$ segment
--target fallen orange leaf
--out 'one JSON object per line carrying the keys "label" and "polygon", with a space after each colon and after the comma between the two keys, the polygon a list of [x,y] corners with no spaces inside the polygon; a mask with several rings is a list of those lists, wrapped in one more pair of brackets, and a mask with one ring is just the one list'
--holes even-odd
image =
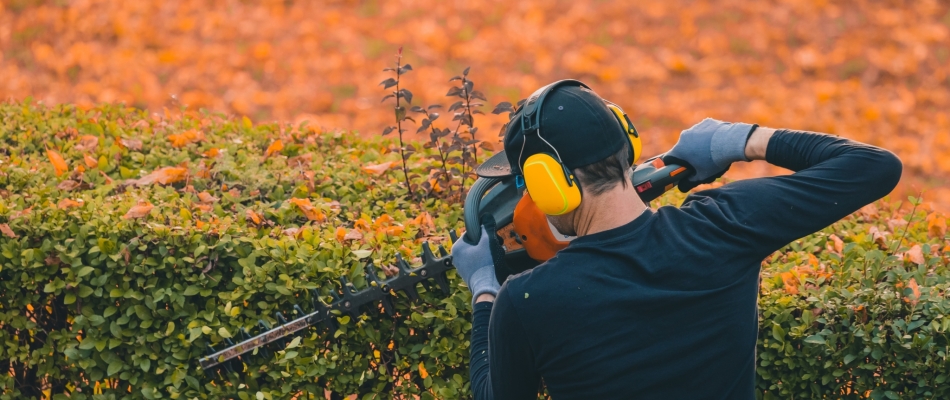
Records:
{"label": "fallen orange leaf", "polygon": [[345,237],[344,235],[344,240],[361,240],[363,239],[363,235],[358,231],[354,229],[346,233]]}
{"label": "fallen orange leaf", "polygon": [[335,236],[338,242],[343,242],[347,233],[347,230],[343,227],[338,227],[335,232]]}
{"label": "fallen orange leaf", "polygon": [[163,167],[141,178],[128,180],[127,183],[139,186],[150,185],[148,184],[158,183],[166,185],[184,180],[187,176],[187,169],[183,167]]}
{"label": "fallen orange leaf", "polygon": [[71,199],[65,198],[67,199],[63,199],[57,204],[58,208],[63,209],[82,206],[83,204],[82,202],[78,202]]}
{"label": "fallen orange leaf", "polygon": [[265,152],[265,157],[269,157],[274,154],[280,151],[284,148],[284,146],[281,140],[279,139],[278,139],[268,146]]}
{"label": "fallen orange leaf", "polygon": [[219,199],[211,195],[208,192],[204,191],[198,194],[198,196],[199,200],[204,203],[213,203],[218,201]]}
{"label": "fallen orange leaf", "polygon": [[918,303],[921,294],[918,283],[916,282],[915,278],[911,278],[907,285],[912,291],[912,295],[905,297],[905,301],[907,301],[914,306]]}
{"label": "fallen orange leaf", "polygon": [[1,223],[3,224],[0,224],[0,232],[1,232],[6,236],[12,238],[16,238],[17,236],[9,226],[9,225],[5,223]]}
{"label": "fallen orange leaf", "polygon": [[99,141],[98,137],[90,135],[82,135],[79,142],[75,148],[80,151],[91,151],[96,149],[98,145],[98,141]]}
{"label": "fallen orange leaf", "polygon": [[420,375],[423,379],[427,378],[429,374],[428,374],[427,370],[426,370],[423,362],[420,362],[419,365],[419,371]]}
{"label": "fallen orange leaf", "polygon": [[844,242],[836,235],[832,234],[833,235],[830,235],[829,239],[831,239],[833,243],[833,247],[835,251],[838,255],[841,255],[843,251]]}
{"label": "fallen orange leaf", "polygon": [[217,157],[220,153],[220,150],[216,148],[212,148],[202,153],[202,156],[209,158],[213,158]]}
{"label": "fallen orange leaf", "polygon": [[931,236],[937,238],[943,238],[947,231],[947,225],[945,217],[936,213],[934,213],[929,215],[927,219],[928,225],[928,231]]}
{"label": "fallen orange leaf", "polygon": [[84,161],[87,167],[91,168],[95,168],[99,165],[97,159],[87,154],[85,155],[84,156]]}
{"label": "fallen orange leaf", "polygon": [[204,139],[204,134],[200,131],[192,129],[178,134],[173,134],[168,136],[167,140],[168,139],[173,147],[180,148],[186,146],[187,144],[200,141]]}
{"label": "fallen orange leaf", "polygon": [[251,209],[247,209],[246,212],[246,216],[255,224],[259,225],[263,222],[263,218],[262,216]]}
{"label": "fallen orange leaf", "polygon": [[390,161],[378,164],[370,164],[362,167],[361,169],[365,172],[370,173],[376,175],[380,175],[387,171],[395,162]]}
{"label": "fallen orange leaf", "polygon": [[926,262],[922,250],[921,246],[918,244],[913,245],[905,254],[905,259],[915,264],[925,264]]}
{"label": "fallen orange leaf", "polygon": [[293,198],[289,201],[298,207],[303,214],[310,220],[321,222],[325,221],[326,217],[322,212],[312,205],[309,199]]}
{"label": "fallen orange leaf", "polygon": [[130,208],[128,212],[122,217],[125,219],[142,218],[148,215],[153,208],[153,206],[150,202],[146,201],[139,201],[138,204]]}
{"label": "fallen orange leaf", "polygon": [[68,171],[69,169],[68,165],[64,159],[60,154],[53,150],[47,149],[47,153],[48,157],[54,168],[56,176],[59,176]]}

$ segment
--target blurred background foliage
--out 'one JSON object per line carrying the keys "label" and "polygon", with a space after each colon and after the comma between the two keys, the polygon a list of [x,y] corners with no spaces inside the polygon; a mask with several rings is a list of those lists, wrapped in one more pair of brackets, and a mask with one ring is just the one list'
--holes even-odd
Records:
{"label": "blurred background foliage", "polygon": [[[420,105],[445,102],[445,82],[468,65],[490,103],[518,100],[549,81],[571,77],[589,82],[599,94],[623,106],[646,136],[646,155],[658,154],[674,144],[679,131],[707,116],[834,133],[891,149],[904,160],[905,172],[899,195],[925,190],[925,198],[937,209],[950,210],[950,6],[944,1],[732,1],[674,0],[659,2],[555,1],[208,1],[0,0],[0,99],[34,98],[49,103],[74,103],[84,107],[103,102],[121,102],[153,111],[183,106],[220,110],[257,121],[277,119],[376,133],[390,122],[391,116],[379,103],[379,82],[387,76],[379,66],[389,64],[398,47],[404,45],[404,60],[417,71],[405,79]],[[505,117],[489,116],[480,120],[480,136],[492,140]],[[777,172],[767,166],[751,165],[734,168],[729,177],[741,178]]]}

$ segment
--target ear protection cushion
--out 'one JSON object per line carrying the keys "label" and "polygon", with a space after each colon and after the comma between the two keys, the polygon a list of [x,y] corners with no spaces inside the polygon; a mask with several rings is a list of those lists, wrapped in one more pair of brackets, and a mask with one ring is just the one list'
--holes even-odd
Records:
{"label": "ear protection cushion", "polygon": [[617,106],[607,102],[607,107],[611,110],[623,129],[626,133],[631,146],[631,166],[633,166],[640,158],[642,151],[642,142],[636,129],[625,113]]}
{"label": "ear protection cushion", "polygon": [[581,191],[577,181],[571,173],[551,155],[544,153],[539,153],[531,156],[525,161],[522,170],[528,191],[538,208],[547,215],[561,215],[572,211],[578,207],[581,201]]}

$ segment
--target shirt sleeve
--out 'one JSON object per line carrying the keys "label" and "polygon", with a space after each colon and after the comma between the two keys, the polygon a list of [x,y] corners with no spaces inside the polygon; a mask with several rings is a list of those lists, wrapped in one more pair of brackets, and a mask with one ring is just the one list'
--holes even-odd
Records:
{"label": "shirt sleeve", "polygon": [[774,133],[767,146],[766,161],[797,172],[790,175],[736,181],[715,189],[698,192],[687,197],[683,205],[696,201],[707,204],[695,207],[710,216],[714,224],[729,227],[726,233],[734,239],[755,244],[756,254],[764,257],[792,241],[822,229],[862,207],[886,195],[896,186],[902,171],[901,161],[891,152],[877,147],[830,135],[810,132],[779,130]]}
{"label": "shirt sleeve", "polygon": [[475,303],[473,313],[473,320],[471,333],[470,374],[471,390],[476,400],[493,400],[491,382],[489,371],[490,366],[489,361],[489,325],[493,307],[493,303],[486,301]]}
{"label": "shirt sleeve", "polygon": [[492,309],[489,330],[490,383],[495,400],[507,399],[518,400],[532,400],[537,399],[541,381],[541,377],[534,363],[534,355],[521,321],[507,289],[507,283],[499,292]]}

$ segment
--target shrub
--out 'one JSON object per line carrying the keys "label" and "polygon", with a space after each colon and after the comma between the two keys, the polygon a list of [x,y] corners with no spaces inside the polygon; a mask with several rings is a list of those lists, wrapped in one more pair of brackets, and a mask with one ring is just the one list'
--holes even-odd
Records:
{"label": "shrub", "polygon": [[[324,398],[357,394],[364,398],[456,398],[469,396],[467,363],[470,325],[469,293],[453,271],[449,271],[450,296],[420,288],[421,303],[398,298],[393,318],[373,308],[357,316],[339,315],[340,329],[333,334],[313,329],[225,380],[212,380],[199,370],[196,360],[243,328],[252,328],[260,318],[275,325],[274,311],[291,315],[294,304],[309,304],[311,288],[326,300],[344,275],[357,289],[365,287],[363,259],[386,267],[397,255],[413,260],[425,240],[438,244],[449,230],[461,227],[462,208],[451,195],[406,200],[403,175],[389,168],[402,162],[391,141],[299,125],[259,124],[206,113],[174,112],[161,116],[118,106],[102,106],[83,111],[72,106],[45,107],[25,102],[0,105],[0,337],[0,398],[37,398],[46,393],[56,398]],[[761,320],[758,357],[758,392],[763,398],[870,398],[946,397],[948,327],[946,223],[942,216],[919,209],[903,214],[896,205],[880,204],[788,246],[765,262],[760,300]],[[427,156],[406,159],[411,177],[441,166],[436,146],[415,146]],[[660,203],[680,202],[684,195],[669,193]]]}

